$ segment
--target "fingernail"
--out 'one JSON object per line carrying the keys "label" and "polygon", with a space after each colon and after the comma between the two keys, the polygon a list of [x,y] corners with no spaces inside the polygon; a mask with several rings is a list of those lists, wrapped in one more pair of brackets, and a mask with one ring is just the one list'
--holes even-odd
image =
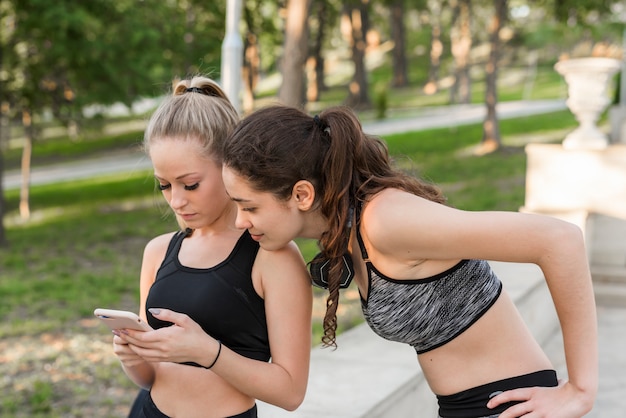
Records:
{"label": "fingernail", "polygon": [[161,313],[161,309],[157,308],[151,308],[147,310],[153,315],[159,315]]}
{"label": "fingernail", "polygon": [[116,330],[112,330],[112,333],[117,336],[118,336],[120,335],[118,331]]}
{"label": "fingernail", "polygon": [[496,392],[492,392],[489,396],[489,400],[490,399],[504,392],[500,391],[494,391]]}

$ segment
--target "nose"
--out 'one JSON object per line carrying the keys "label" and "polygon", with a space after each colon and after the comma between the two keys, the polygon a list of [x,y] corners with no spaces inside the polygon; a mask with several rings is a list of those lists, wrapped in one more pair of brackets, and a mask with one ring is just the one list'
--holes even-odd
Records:
{"label": "nose", "polygon": [[181,188],[176,188],[172,187],[169,205],[175,210],[183,208],[187,204],[187,200],[185,196],[185,191],[180,189]]}
{"label": "nose", "polygon": [[235,221],[235,227],[239,229],[249,229],[252,225],[246,213],[241,209],[237,209],[237,215]]}

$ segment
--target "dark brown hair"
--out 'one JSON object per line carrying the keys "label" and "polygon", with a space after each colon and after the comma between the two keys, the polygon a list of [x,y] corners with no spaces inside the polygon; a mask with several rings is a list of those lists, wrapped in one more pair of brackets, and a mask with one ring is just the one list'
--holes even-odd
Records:
{"label": "dark brown hair", "polygon": [[322,342],[327,346],[336,346],[335,337],[337,326],[336,314],[339,298],[339,281],[342,267],[341,258],[347,250],[350,233],[346,226],[349,219],[350,208],[365,202],[373,195],[387,188],[398,188],[442,204],[446,200],[438,188],[392,167],[386,144],[377,137],[365,134],[355,113],[347,107],[333,107],[313,117],[296,108],[277,105],[258,110],[247,117],[238,125],[224,145],[222,152],[223,163],[247,179],[255,190],[270,192],[280,199],[288,199],[296,182],[300,180],[308,180],[314,185],[316,193],[316,204],[328,223],[328,229],[322,232],[319,243],[324,259],[330,260],[329,295],[327,299]]}

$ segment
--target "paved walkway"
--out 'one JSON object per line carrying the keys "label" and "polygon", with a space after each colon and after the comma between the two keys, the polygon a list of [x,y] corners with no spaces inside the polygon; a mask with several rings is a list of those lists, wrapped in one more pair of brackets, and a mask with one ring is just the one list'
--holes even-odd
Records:
{"label": "paved walkway", "polygon": [[[624,417],[626,406],[626,306],[616,307],[598,306],[600,361],[600,388],[595,408],[587,417]],[[66,181],[100,175],[149,169],[151,162],[142,153],[129,153],[127,154],[115,154],[105,158],[90,159],[57,165],[33,168],[31,176],[31,184],[42,184]],[[398,133],[447,126],[458,126],[483,121],[485,114],[484,105],[466,105],[425,109],[413,117],[364,123],[364,130],[369,133],[379,135]],[[502,119],[539,114],[566,109],[565,101],[559,100],[526,102],[525,101],[501,103],[498,108],[498,116]],[[565,364],[561,353],[563,340],[556,334],[548,346],[551,358],[555,359],[558,370],[564,370]],[[20,183],[20,171],[9,171],[4,174],[4,190],[18,188]]]}
{"label": "paved walkway", "polygon": [[[485,118],[486,110],[483,104],[436,107],[431,107],[418,110],[411,117],[395,118],[363,123],[364,131],[376,135],[384,135],[442,127],[460,126],[480,122]],[[58,182],[91,177],[95,175],[147,169],[151,167],[149,159],[142,152],[124,154],[116,153],[110,156],[32,168],[30,185],[48,184]],[[566,109],[565,100],[529,101],[502,102],[498,106],[498,117],[504,119],[546,113]],[[10,170],[4,173],[3,182],[5,190],[13,189],[19,187],[21,179],[19,170]]]}
{"label": "paved walkway", "polygon": [[[597,307],[599,339],[599,388],[595,405],[592,411],[584,417],[588,418],[617,418],[626,416],[626,306],[601,306]],[[566,377],[566,367],[563,352],[563,341],[561,336],[558,332],[545,347],[546,352],[554,364],[559,376]]]}

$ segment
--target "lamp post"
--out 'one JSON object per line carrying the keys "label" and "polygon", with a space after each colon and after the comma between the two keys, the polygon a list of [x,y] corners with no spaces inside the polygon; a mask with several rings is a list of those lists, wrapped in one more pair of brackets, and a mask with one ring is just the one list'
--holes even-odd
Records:
{"label": "lamp post", "polygon": [[242,82],[243,43],[239,30],[239,23],[241,19],[241,0],[228,0],[226,14],[226,31],[222,46],[221,69],[221,84],[224,91],[236,110],[240,113],[241,105],[241,101],[240,94]]}
{"label": "lamp post", "polygon": [[626,107],[626,29],[624,29],[624,34],[622,38],[622,72],[620,76],[619,102],[620,107]]}

